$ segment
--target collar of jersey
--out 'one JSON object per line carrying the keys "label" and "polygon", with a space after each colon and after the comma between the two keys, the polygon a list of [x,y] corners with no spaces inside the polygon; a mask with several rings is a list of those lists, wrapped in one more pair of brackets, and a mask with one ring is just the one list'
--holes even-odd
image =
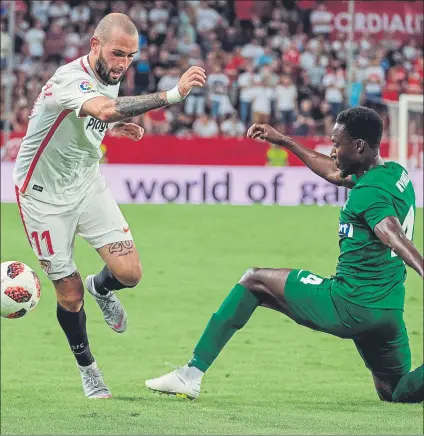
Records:
{"label": "collar of jersey", "polygon": [[91,68],[88,59],[88,55],[80,58],[80,63],[83,68],[85,72],[97,80],[95,74]]}
{"label": "collar of jersey", "polygon": [[[88,55],[85,56],[80,58],[80,61],[81,65],[86,73],[93,77],[95,80],[105,86],[109,86],[109,85],[100,80],[96,75],[89,64]],[[85,63],[84,61],[85,59]]]}

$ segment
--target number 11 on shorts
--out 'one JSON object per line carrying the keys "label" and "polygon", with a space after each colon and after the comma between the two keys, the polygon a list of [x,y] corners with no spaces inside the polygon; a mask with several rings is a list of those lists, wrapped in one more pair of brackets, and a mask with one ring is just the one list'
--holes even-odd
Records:
{"label": "number 11 on shorts", "polygon": [[[49,256],[54,254],[54,252],[51,240],[50,232],[47,230],[48,231],[44,231],[41,235],[41,241],[45,240],[45,242]],[[31,238],[34,242],[38,253],[41,257],[42,255],[40,239],[38,232],[35,231],[31,233]]]}

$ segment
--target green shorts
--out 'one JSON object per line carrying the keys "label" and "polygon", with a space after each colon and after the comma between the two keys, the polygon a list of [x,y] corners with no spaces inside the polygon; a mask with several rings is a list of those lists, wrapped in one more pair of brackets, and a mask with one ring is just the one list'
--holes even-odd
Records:
{"label": "green shorts", "polygon": [[334,279],[323,278],[305,270],[292,270],[288,276],[284,292],[288,310],[288,315],[298,324],[343,338],[353,339],[357,348],[365,363],[372,373],[380,378],[389,378],[395,376],[401,376],[409,371],[411,367],[411,356],[407,332],[403,317],[403,310],[397,309],[381,309],[358,306],[342,298],[332,290]]}

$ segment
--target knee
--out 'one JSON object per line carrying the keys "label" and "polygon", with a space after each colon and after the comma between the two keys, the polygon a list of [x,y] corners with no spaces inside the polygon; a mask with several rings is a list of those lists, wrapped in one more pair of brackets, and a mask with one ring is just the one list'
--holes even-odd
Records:
{"label": "knee", "polygon": [[393,394],[395,385],[394,381],[390,380],[382,380],[375,376],[373,376],[375,388],[379,398],[382,401],[389,402],[393,402]]}
{"label": "knee", "polygon": [[81,308],[83,305],[83,293],[82,291],[80,292],[72,292],[65,295],[58,295],[57,298],[57,303],[63,308],[70,312],[79,312]]}
{"label": "knee", "polygon": [[84,287],[80,276],[78,272],[74,272],[74,273],[68,276],[58,280],[54,280],[53,283],[55,288],[56,294],[57,303],[62,307],[68,311],[73,312],[78,312],[81,308],[83,304],[84,294]]}
{"label": "knee", "polygon": [[256,276],[258,271],[259,271],[259,268],[255,267],[250,267],[252,268],[247,269],[241,278],[238,283],[248,289],[253,289],[255,284],[258,281]]}
{"label": "knee", "polygon": [[137,286],[141,279],[143,274],[143,271],[140,263],[125,268],[120,271],[114,272],[114,274],[118,281],[127,287],[130,288]]}

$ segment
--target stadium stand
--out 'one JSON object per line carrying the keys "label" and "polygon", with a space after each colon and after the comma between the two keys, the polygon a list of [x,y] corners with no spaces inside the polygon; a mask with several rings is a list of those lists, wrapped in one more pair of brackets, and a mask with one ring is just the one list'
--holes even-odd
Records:
{"label": "stadium stand", "polygon": [[[284,132],[299,136],[328,135],[335,116],[344,107],[361,104],[375,108],[383,116],[388,133],[385,100],[396,101],[401,93],[423,93],[423,42],[413,38],[406,41],[391,38],[377,39],[366,33],[354,46],[354,65],[352,91],[349,102],[346,96],[346,64],[348,44],[345,32],[329,39],[329,14],[325,2],[261,1],[240,2],[215,0],[165,1],[49,1],[25,2],[20,0],[16,3],[16,28],[13,77],[5,73],[12,44],[7,32],[7,2],[1,2],[1,102],[4,110],[4,87],[13,86],[13,111],[9,115],[2,110],[0,130],[4,127],[5,117],[10,116],[12,132],[25,131],[28,113],[42,86],[58,66],[75,59],[89,51],[89,38],[97,21],[107,12],[123,12],[129,14],[140,30],[140,51],[128,72],[121,87],[122,96],[170,89],[189,65],[203,65],[208,74],[207,88],[193,90],[184,104],[144,115],[135,120],[143,126],[148,134],[169,134],[185,137],[198,135],[209,136],[242,136],[251,121],[277,124]],[[249,3],[249,13],[240,13],[240,3]]]}

